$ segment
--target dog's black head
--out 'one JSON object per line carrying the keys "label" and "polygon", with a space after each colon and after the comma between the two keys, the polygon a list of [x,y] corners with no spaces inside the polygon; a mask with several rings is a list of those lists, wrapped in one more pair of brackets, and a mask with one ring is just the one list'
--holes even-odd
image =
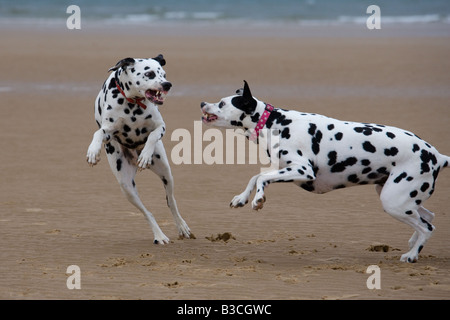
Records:
{"label": "dog's black head", "polygon": [[[219,127],[230,128],[240,127],[247,128],[252,128],[255,120],[253,116],[259,103],[263,103],[254,98],[251,93],[248,83],[244,79],[244,88],[240,89],[236,91],[237,95],[235,95],[223,98],[217,103],[213,103],[201,102],[201,108],[203,113],[202,120],[205,124],[212,125]],[[246,121],[250,123],[243,123]],[[248,119],[244,121],[247,117]]]}

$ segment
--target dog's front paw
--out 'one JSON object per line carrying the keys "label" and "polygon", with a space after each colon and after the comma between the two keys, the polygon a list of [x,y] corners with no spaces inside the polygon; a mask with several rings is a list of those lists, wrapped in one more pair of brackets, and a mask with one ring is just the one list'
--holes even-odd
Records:
{"label": "dog's front paw", "polygon": [[259,210],[263,208],[263,205],[266,200],[266,197],[264,196],[260,197],[255,197],[253,201],[252,202],[252,209],[255,210]]}
{"label": "dog's front paw", "polygon": [[150,167],[152,163],[153,150],[149,151],[147,151],[143,150],[140,155],[137,161],[137,165],[139,170],[142,170]]}
{"label": "dog's front paw", "polygon": [[248,196],[245,194],[242,194],[235,196],[232,200],[229,207],[234,208],[243,207],[244,205],[248,203]]}
{"label": "dog's front paw", "polygon": [[182,219],[181,219],[176,222],[178,231],[179,233],[179,237],[180,239],[184,238],[189,239],[195,239],[195,237],[192,233],[186,222]]}
{"label": "dog's front paw", "polygon": [[97,164],[100,160],[100,153],[101,149],[98,149],[93,147],[89,147],[87,154],[87,161],[88,163],[91,167]]}

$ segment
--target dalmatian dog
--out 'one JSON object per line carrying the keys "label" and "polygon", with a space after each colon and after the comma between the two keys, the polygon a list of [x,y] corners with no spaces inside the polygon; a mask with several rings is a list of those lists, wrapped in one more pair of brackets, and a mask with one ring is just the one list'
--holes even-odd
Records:
{"label": "dalmatian dog", "polygon": [[145,208],[139,197],[134,179],[137,171],[148,168],[161,178],[165,188],[167,203],[173,215],[180,236],[189,238],[191,234],[190,229],[179,213],[173,191],[173,179],[170,167],[163,144],[161,140],[165,132],[165,124],[158,108],[173,85],[166,78],[166,73],[162,68],[166,62],[162,54],[150,59],[140,59],[126,58],[121,60],[113,67],[109,69],[110,75],[104,83],[96,99],[95,106],[95,118],[99,128],[94,134],[87,153],[87,161],[90,166],[94,166],[99,162],[102,145],[104,146],[111,169],[117,179],[121,189],[131,203],[142,212],[149,223],[153,233],[155,244],[167,244],[169,240],[160,228],[151,212]]}
{"label": "dalmatian dog", "polygon": [[[252,202],[253,209],[257,210],[262,208],[265,201],[264,190],[272,182],[291,182],[310,192],[321,194],[337,189],[358,185],[375,184],[384,210],[393,217],[411,226],[415,231],[409,242],[410,250],[401,256],[401,261],[413,263],[418,260],[419,253],[436,228],[431,223],[435,215],[422,205],[433,193],[439,172],[449,164],[450,157],[441,154],[428,143],[409,131],[384,125],[342,121],[321,115],[276,108],[253,97],[246,81],[244,88],[237,91],[237,95],[222,98],[218,103],[201,102],[202,120],[204,124],[226,128],[243,128],[250,139],[261,140],[258,136],[261,129],[266,128],[275,135],[275,130],[279,137],[278,152],[272,152],[269,157],[278,157],[280,169],[261,173],[251,178],[245,191],[233,198],[230,206],[235,208],[244,206],[248,201],[252,190],[256,188],[256,193]],[[269,146],[266,152],[271,153]]]}

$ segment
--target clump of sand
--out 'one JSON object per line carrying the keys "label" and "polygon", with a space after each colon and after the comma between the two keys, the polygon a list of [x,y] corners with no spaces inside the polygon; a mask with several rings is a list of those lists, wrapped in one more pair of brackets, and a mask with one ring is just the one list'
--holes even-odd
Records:
{"label": "clump of sand", "polygon": [[398,251],[401,249],[394,248],[388,245],[379,243],[377,243],[369,246],[366,250],[374,252],[385,252],[394,251]]}
{"label": "clump of sand", "polygon": [[212,235],[208,237],[204,237],[207,239],[212,242],[221,241],[227,242],[231,239],[235,240],[236,239],[230,232],[226,232],[221,234],[220,233],[216,236]]}

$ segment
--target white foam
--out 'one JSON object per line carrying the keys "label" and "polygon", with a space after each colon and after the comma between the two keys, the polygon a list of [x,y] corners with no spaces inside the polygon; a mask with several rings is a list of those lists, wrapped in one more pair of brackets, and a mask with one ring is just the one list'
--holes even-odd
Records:
{"label": "white foam", "polygon": [[[380,19],[382,24],[386,23],[391,24],[410,24],[444,22],[450,17],[443,19],[437,14],[430,14],[426,15],[422,15],[402,16],[387,16],[381,15]],[[340,16],[337,21],[340,23],[348,23],[361,24],[365,24],[369,16]]]}

